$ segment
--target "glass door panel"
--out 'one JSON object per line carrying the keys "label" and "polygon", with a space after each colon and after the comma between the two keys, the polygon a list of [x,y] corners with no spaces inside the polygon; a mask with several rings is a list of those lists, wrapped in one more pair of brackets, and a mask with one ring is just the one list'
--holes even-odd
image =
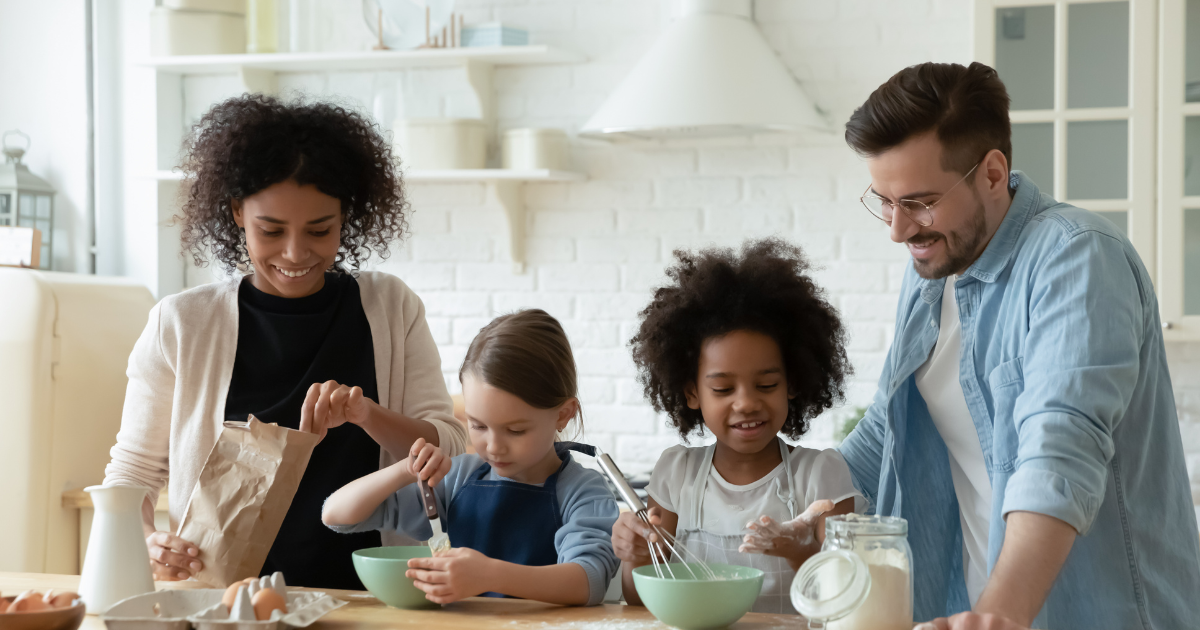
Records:
{"label": "glass door panel", "polygon": [[1067,198],[1077,200],[1128,199],[1128,120],[1110,121],[1077,121],[1067,123]]}
{"label": "glass door panel", "polygon": [[1020,170],[1030,177],[1042,192],[1053,195],[1054,187],[1054,123],[1013,123],[1012,128],[1013,162],[1011,168]]}
{"label": "glass door panel", "polygon": [[1185,50],[1185,101],[1191,103],[1200,101],[1200,0],[1188,0],[1186,5]]}
{"label": "glass door panel", "polygon": [[1200,116],[1185,117],[1184,134],[1183,195],[1188,196],[1200,196]]}
{"label": "glass door panel", "polygon": [[1184,215],[1184,316],[1200,315],[1200,209],[1186,209]]}
{"label": "glass door panel", "polygon": [[1055,9],[1053,5],[996,9],[995,54],[995,68],[1006,86],[1011,99],[1011,110],[1053,109],[1054,105],[1054,77]]}
{"label": "glass door panel", "polygon": [[1128,211],[1102,211],[1097,213],[1112,222],[1122,234],[1128,236]]}
{"label": "glass door panel", "polygon": [[1129,67],[1130,57],[1129,2],[1115,2],[1068,4],[1067,71],[1067,108],[1124,107],[1129,105]]}

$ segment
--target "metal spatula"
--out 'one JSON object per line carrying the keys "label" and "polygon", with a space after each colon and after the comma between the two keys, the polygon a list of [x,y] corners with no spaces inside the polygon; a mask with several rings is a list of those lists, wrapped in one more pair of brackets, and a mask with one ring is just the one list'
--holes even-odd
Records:
{"label": "metal spatula", "polygon": [[443,531],[437,507],[436,497],[431,488],[425,480],[419,478],[418,482],[422,501],[425,509],[426,515],[429,519],[433,535],[428,542],[431,551],[435,556],[452,548],[447,534]]}

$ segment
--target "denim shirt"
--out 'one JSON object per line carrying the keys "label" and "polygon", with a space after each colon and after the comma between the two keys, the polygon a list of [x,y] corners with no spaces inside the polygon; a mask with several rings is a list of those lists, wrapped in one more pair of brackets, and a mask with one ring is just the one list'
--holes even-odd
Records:
{"label": "denim shirt", "polygon": [[[1009,187],[1016,189],[1009,211],[983,253],[953,285],[960,312],[962,344],[958,376],[980,443],[993,491],[988,542],[988,573],[993,569],[1004,542],[1007,513],[1014,511],[1040,512],[1068,523],[1080,533],[1033,627],[1063,629],[1194,628],[1200,618],[1200,546],[1155,294],[1148,274],[1129,240],[1103,217],[1044,196],[1028,177],[1014,170]],[[944,280],[922,280],[910,266],[903,281],[894,337],[872,405],[841,448],[859,490],[868,498],[875,513],[907,518],[914,559],[914,612],[919,621],[970,609],[964,578],[960,518],[946,447],[915,384],[914,372],[928,359],[938,337]]]}

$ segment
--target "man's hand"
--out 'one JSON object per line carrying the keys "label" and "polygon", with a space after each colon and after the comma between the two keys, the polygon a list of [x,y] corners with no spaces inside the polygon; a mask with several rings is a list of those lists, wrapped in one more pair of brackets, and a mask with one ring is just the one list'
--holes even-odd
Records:
{"label": "man's hand", "polygon": [[414,586],[425,592],[427,600],[440,604],[446,604],[489,591],[488,580],[489,569],[494,561],[481,553],[470,548],[454,548],[436,557],[413,558],[408,561],[408,569],[404,575],[414,580]]}
{"label": "man's hand", "polygon": [[970,612],[964,612],[948,618],[939,618],[929,622],[916,625],[914,630],[1029,630],[1025,627],[1017,624],[1004,617],[993,614],[981,614]]}

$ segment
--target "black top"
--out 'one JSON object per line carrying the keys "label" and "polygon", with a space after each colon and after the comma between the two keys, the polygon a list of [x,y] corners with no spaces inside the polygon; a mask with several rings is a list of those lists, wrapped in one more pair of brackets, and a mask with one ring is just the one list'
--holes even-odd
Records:
{"label": "black top", "polygon": [[[330,380],[362,388],[365,397],[378,402],[373,344],[357,281],[349,275],[326,273],[324,286],[315,294],[300,298],[284,298],[261,292],[248,279],[241,282],[238,295],[239,323],[236,356],[225,409],[226,420],[244,421],[251,412],[261,421],[298,430],[302,405],[310,385]],[[320,515],[324,500],[343,485],[378,470],[380,447],[361,427],[348,423],[331,430],[314,450],[305,473],[262,570],[262,576],[281,570],[290,586],[364,590],[352,566],[352,551],[381,545],[380,534],[376,531],[353,534],[337,534],[323,525]]]}

